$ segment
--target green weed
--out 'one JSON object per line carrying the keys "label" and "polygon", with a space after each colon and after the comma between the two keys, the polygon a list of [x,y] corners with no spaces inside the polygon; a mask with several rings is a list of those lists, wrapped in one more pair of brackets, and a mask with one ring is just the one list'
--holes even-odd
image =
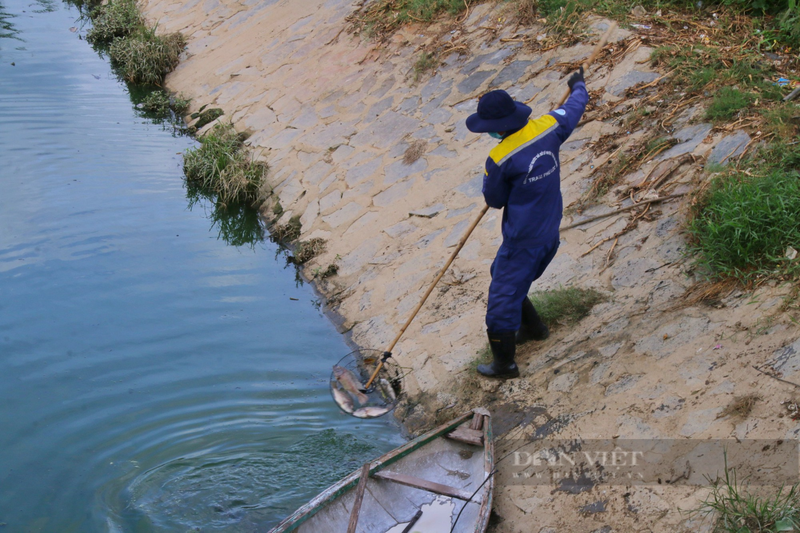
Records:
{"label": "green weed", "polygon": [[760,496],[750,493],[744,485],[738,482],[735,470],[727,467],[727,457],[725,457],[725,478],[713,481],[711,492],[698,508],[691,514],[715,515],[714,533],[772,533],[797,531],[800,527],[800,493],[797,483],[788,488],[782,487],[775,493]]}
{"label": "green weed", "polygon": [[788,171],[800,169],[800,143],[796,142],[796,137],[786,137],[778,140],[762,148],[754,159],[757,160],[763,170],[776,169],[782,169]]}
{"label": "green weed", "polygon": [[677,45],[668,45],[654,49],[651,55],[652,64],[674,72],[672,79],[674,84],[694,93],[699,93],[705,90],[716,89],[730,85],[736,85],[763,93],[761,97],[777,101],[781,96],[780,90],[763,79],[771,77],[774,72],[774,66],[764,61],[760,54],[750,51],[745,51],[735,57],[724,57],[716,47],[695,46],[690,48]]}
{"label": "green weed", "polygon": [[[779,139],[788,139],[796,137],[798,128],[800,125],[800,108],[792,104],[785,104],[769,108],[762,112],[766,120],[764,128],[767,132],[772,133]],[[786,154],[786,150],[782,150],[782,153]]]}
{"label": "green weed", "polygon": [[172,110],[177,116],[181,116],[185,114],[191,100],[180,95],[171,95],[165,91],[161,90],[156,90],[149,93],[141,102],[137,107],[160,118],[168,118]]}
{"label": "green weed", "polygon": [[781,270],[797,272],[797,265],[791,264],[784,256],[788,247],[800,248],[800,172],[774,169],[761,177],[737,174],[717,176],[696,205],[688,229],[692,237],[691,250],[699,254],[699,261],[714,278],[732,277],[746,284],[759,277],[772,275]]}
{"label": "green weed", "polygon": [[469,363],[469,369],[474,373],[476,370],[478,365],[491,363],[493,359],[493,355],[490,346],[487,342],[483,348],[476,353],[476,358]]}
{"label": "green weed", "polygon": [[755,95],[750,93],[746,93],[730,87],[723,87],[720,91],[716,92],[711,102],[706,111],[706,118],[710,120],[720,121],[733,119],[741,111],[749,107],[756,99]]}
{"label": "green weed", "polygon": [[140,84],[161,85],[165,76],[175,68],[179,61],[179,56],[186,43],[184,37],[179,33],[173,33],[162,36],[156,35],[156,28],[148,29],[143,28],[136,32],[125,37],[114,39],[109,48],[109,56],[113,64],[117,69],[120,76],[128,82]]}
{"label": "green weed", "polygon": [[605,296],[593,289],[584,289],[576,287],[560,288],[547,291],[536,291],[530,294],[529,297],[540,317],[550,328],[559,325],[567,325],[575,323],[586,317],[595,305],[605,300]]}
{"label": "green weed", "polygon": [[231,124],[218,124],[200,138],[201,144],[199,148],[187,150],[184,156],[184,172],[188,182],[214,195],[219,203],[226,204],[243,204],[256,206],[263,202],[265,194],[263,190],[268,166],[264,163],[253,159],[249,151],[244,148],[242,135],[236,132]]}
{"label": "green weed", "polygon": [[220,108],[211,108],[191,115],[191,118],[197,118],[197,121],[194,125],[195,129],[199,129],[210,123],[220,117],[224,115],[224,111]]}
{"label": "green weed", "polygon": [[116,38],[125,37],[139,30],[144,26],[144,22],[138,10],[135,0],[115,0],[103,5],[99,5],[90,11],[93,27],[87,32],[86,39],[93,44],[107,44]]}
{"label": "green weed", "polygon": [[423,51],[418,58],[413,67],[414,75],[414,81],[418,81],[425,74],[437,68],[438,64],[439,64],[435,54],[429,52]]}

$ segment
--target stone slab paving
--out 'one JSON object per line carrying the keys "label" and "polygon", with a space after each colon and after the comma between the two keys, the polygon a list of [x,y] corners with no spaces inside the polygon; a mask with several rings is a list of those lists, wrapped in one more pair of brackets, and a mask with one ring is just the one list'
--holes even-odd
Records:
{"label": "stone slab paving", "polygon": [[[356,345],[382,349],[394,336],[482,204],[482,167],[493,141],[467,132],[464,122],[484,90],[501,86],[542,114],[563,94],[567,75],[555,63],[586,58],[592,43],[541,53],[499,39],[516,34],[535,38],[543,29],[512,27],[502,4],[477,4],[456,33],[415,26],[404,28],[382,47],[344,31],[352,3],[341,0],[270,0],[265,2],[144,0],[144,13],[164,31],[182,31],[188,38],[186,57],[166,81],[171,89],[192,96],[193,110],[204,104],[222,108],[238,129],[251,131],[249,144],[272,168],[271,178],[284,210],[281,221],[300,214],[303,240],[318,237],[328,240],[327,251],[307,264],[305,273],[337,263],[339,274],[318,283]],[[659,205],[660,217],[643,221],[615,244],[614,259],[606,264],[612,240],[588,253],[588,249],[627,225],[627,215],[619,215],[563,232],[559,254],[534,289],[574,286],[597,289],[608,298],[576,326],[555,328],[550,340],[520,349],[518,358],[524,377],[505,384],[478,380],[469,364],[486,346],[483,321],[491,262],[500,243],[499,212],[490,210],[395,351],[397,360],[414,371],[405,381],[413,402],[397,412],[412,432],[476,404],[486,405],[499,416],[505,406],[540,407],[547,416],[530,418],[522,432],[570,438],[760,437],[797,438],[800,425],[777,416],[792,387],[752,371],[752,364],[768,364],[787,375],[798,371],[798,330],[790,324],[779,330],[775,302],[787,289],[764,286],[755,298],[737,293],[715,307],[676,308],[694,282],[695,270],[682,254],[686,201]],[[530,516],[536,516],[536,531],[633,531],[646,526],[655,531],[701,531],[705,526],[677,511],[697,504],[703,493],[692,487],[596,487],[580,495],[554,491],[551,486],[498,485],[495,510],[502,519],[496,532],[530,531]],[[621,121],[589,122],[577,129],[562,152],[564,204],[573,205],[589,187],[592,169],[611,154],[594,154],[593,147],[605,135],[620,132]],[[742,152],[748,133],[715,134],[711,125],[684,118],[674,135],[679,142],[651,164],[689,154],[722,162]],[[598,67],[588,78],[589,89],[601,91],[603,100],[623,103],[627,89],[659,78],[646,60],[652,50],[644,45],[615,65]],[[470,50],[464,57],[452,53],[432,76],[413,81],[416,49],[440,34]],[[754,411],[758,424],[721,414],[734,397],[750,393],[761,395]],[[566,217],[565,223],[622,206],[611,192],[594,208]],[[671,179],[689,189],[703,176],[690,169]],[[420,157],[407,165],[402,158],[418,139],[426,143]],[[612,43],[636,37],[630,30],[618,30]],[[579,512],[604,500],[604,512]],[[606,22],[592,21],[599,34]]]}

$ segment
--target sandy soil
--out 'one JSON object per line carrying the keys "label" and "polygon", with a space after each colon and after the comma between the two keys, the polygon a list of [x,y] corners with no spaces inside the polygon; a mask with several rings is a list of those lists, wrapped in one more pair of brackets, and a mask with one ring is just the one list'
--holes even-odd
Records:
{"label": "sandy soil", "polygon": [[[308,278],[336,263],[338,275],[317,282],[358,346],[382,349],[391,341],[484,202],[480,190],[483,163],[493,141],[467,132],[464,121],[484,91],[502,87],[543,115],[563,93],[569,64],[589,56],[592,42],[541,53],[522,47],[519,37],[539,35],[540,28],[515,28],[500,4],[479,4],[459,24],[404,28],[383,46],[348,34],[345,20],[353,5],[335,0],[200,1],[146,0],[143,12],[164,31],[182,31],[189,43],[185,59],[167,81],[169,89],[192,96],[194,110],[205,104],[225,110],[224,120],[252,133],[249,143],[270,165],[275,197],[284,210],[280,224],[300,215],[303,239],[327,239],[327,251],[304,267]],[[655,205],[629,232],[617,236],[636,215],[629,211],[564,231],[558,256],[534,289],[574,286],[599,289],[608,299],[577,325],[555,329],[549,340],[524,346],[518,355],[523,377],[503,384],[478,379],[471,365],[486,345],[483,321],[489,277],[488,268],[500,242],[499,211],[490,210],[395,351],[396,360],[413,371],[406,381],[408,400],[397,413],[412,433],[473,406],[484,405],[496,415],[498,457],[513,450],[521,438],[606,439],[797,439],[800,425],[789,416],[784,402],[797,397],[796,387],[759,372],[754,366],[792,381],[800,368],[798,329],[781,305],[789,287],[764,286],[755,293],[736,292],[708,305],[685,305],[697,280],[682,234],[688,200],[682,197]],[[500,464],[494,532],[701,531],[711,523],[679,511],[696,507],[708,490],[699,485],[601,484],[570,492],[556,484],[536,485],[510,480],[507,461]],[[561,149],[564,205],[575,204],[591,185],[590,174],[613,152],[607,141],[615,135],[635,140],[644,132],[625,130],[624,114],[640,96],[625,96],[631,87],[659,79],[649,64],[650,49],[628,30],[614,32],[613,59],[597,66],[587,80],[596,108],[617,109],[618,118],[586,121]],[[689,192],[707,180],[701,165],[744,148],[747,132],[727,131],[702,123],[702,107],[685,108],[671,126],[678,144],[626,177],[597,204],[565,217],[564,225],[628,205],[631,199]],[[415,80],[414,65],[422,47],[443,40],[453,49],[434,74]],[[747,394],[758,397],[750,413],[726,408]],[[670,464],[665,480],[681,478],[683,467]],[[599,35],[608,23],[593,22]]]}

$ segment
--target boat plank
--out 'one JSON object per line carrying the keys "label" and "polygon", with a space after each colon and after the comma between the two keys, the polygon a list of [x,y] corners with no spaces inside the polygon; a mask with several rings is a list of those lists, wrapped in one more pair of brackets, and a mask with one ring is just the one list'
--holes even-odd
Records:
{"label": "boat plank", "polygon": [[413,476],[384,470],[375,474],[376,477],[404,485],[441,495],[455,498],[466,501],[470,499],[471,493],[454,487],[430,481]]}
{"label": "boat plank", "polygon": [[482,431],[474,429],[464,426],[460,426],[454,431],[448,434],[447,433],[447,438],[468,444],[482,447],[484,444],[483,436],[484,436]]}
{"label": "boat plank", "polygon": [[355,493],[355,500],[351,512],[348,526],[347,533],[355,533],[357,525],[364,494],[369,476],[370,467],[370,463],[365,463],[362,468],[358,484]]}
{"label": "boat plank", "polygon": [[485,462],[484,466],[485,474],[488,478],[484,487],[484,493],[486,497],[482,503],[479,515],[479,523],[488,524],[493,500],[493,492],[495,468],[494,446],[490,415],[487,412],[483,428],[483,434],[485,445]]}
{"label": "boat plank", "polygon": [[473,416],[472,420],[470,424],[470,429],[481,431],[483,424],[483,415],[476,412]]}

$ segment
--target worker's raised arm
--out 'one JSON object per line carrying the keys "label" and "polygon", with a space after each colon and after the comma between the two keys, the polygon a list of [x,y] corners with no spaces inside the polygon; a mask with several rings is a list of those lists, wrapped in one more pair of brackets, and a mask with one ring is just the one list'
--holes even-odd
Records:
{"label": "worker's raised arm", "polygon": [[558,135],[563,143],[571,134],[579,122],[583,114],[588,103],[589,97],[583,75],[583,66],[580,71],[573,74],[570,78],[568,82],[571,92],[569,97],[563,105],[549,114],[554,116],[561,126],[558,131]]}

